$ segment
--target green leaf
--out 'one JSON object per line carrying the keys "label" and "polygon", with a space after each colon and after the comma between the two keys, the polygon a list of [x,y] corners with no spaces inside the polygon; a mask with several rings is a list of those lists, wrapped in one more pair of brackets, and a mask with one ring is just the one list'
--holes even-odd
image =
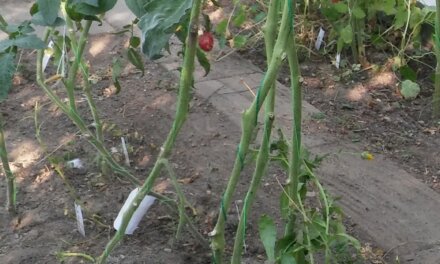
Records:
{"label": "green leaf", "polygon": [[146,12],[145,5],[149,3],[152,0],[125,0],[125,2],[127,6],[132,12],[137,17],[139,18],[143,16]]}
{"label": "green leaf", "polygon": [[112,9],[115,5],[117,1],[118,0],[99,0],[95,1],[87,0],[68,0],[67,2],[67,6],[72,9],[77,13],[87,16],[94,16],[105,13],[106,12]]}
{"label": "green leaf", "polygon": [[269,261],[275,261],[275,248],[277,233],[275,225],[273,221],[270,217],[264,215],[260,217],[259,222],[259,230],[260,238],[263,244]]}
{"label": "green leaf", "polygon": [[147,55],[151,59],[157,59],[161,57],[161,52],[168,42],[171,36],[177,28],[179,24],[188,13],[192,5],[192,0],[186,0],[164,1],[162,0],[153,0],[146,5],[147,13],[141,17],[138,25],[142,32],[142,52]]}
{"label": "green leaf", "polygon": [[28,49],[42,49],[46,48],[46,44],[40,39],[35,35],[31,34],[33,35],[27,35],[21,36],[17,38],[0,41],[0,52],[2,52],[9,48],[9,47],[16,46],[19,48]]}
{"label": "green leaf", "polygon": [[138,69],[142,71],[142,76],[144,75],[145,71],[144,64],[142,58],[138,52],[133,48],[129,48],[127,52],[127,56],[129,61]]}
{"label": "green leaf", "polygon": [[361,251],[361,245],[359,241],[355,238],[345,233],[340,233],[336,234],[336,236],[342,238],[346,239],[352,244],[355,249],[359,251],[360,249]]}
{"label": "green leaf", "polygon": [[132,36],[129,41],[130,46],[134,48],[135,48],[139,47],[140,43],[141,42],[139,37],[133,36]]}
{"label": "green leaf", "polygon": [[6,53],[4,54],[0,54],[0,101],[2,101],[7,98],[8,93],[10,90],[12,86],[12,79],[14,74],[15,68],[15,57],[13,53]]}
{"label": "green leaf", "polygon": [[242,26],[245,21],[246,21],[246,13],[244,9],[245,8],[240,8],[239,13],[234,17],[233,21],[232,21],[234,25],[238,27]]}
{"label": "green leaf", "polygon": [[346,14],[348,11],[348,7],[345,3],[341,2],[334,4],[333,6],[337,12],[344,14]]}
{"label": "green leaf", "polygon": [[206,54],[199,48],[197,48],[197,54],[196,52],[197,59],[200,64],[204,69],[205,73],[204,77],[208,75],[210,71],[210,63],[206,56]]}
{"label": "green leaf", "polygon": [[405,79],[410,80],[414,82],[417,80],[417,74],[412,68],[407,65],[403,65],[405,66],[399,68],[399,71],[400,73],[404,80]]}
{"label": "green leaf", "polygon": [[[292,248],[297,242],[293,234],[288,234],[290,235],[285,236],[277,241],[276,240],[276,244],[275,248],[277,253],[277,255],[282,255],[286,252],[288,252],[292,250]],[[298,226],[295,228],[303,228]]]}
{"label": "green leaf", "polygon": [[377,10],[380,10],[386,13],[386,15],[391,15],[395,14],[396,11],[395,6],[395,0],[384,0],[377,3],[377,5],[381,7]]}
{"label": "green leaf", "polygon": [[225,19],[223,20],[217,24],[216,29],[215,27],[215,32],[219,35],[223,35],[225,34],[227,29],[228,21],[229,20]]}
{"label": "green leaf", "polygon": [[364,18],[366,15],[366,14],[363,9],[358,6],[356,6],[352,11],[353,14],[355,18],[360,19]]}
{"label": "green leaf", "polygon": [[395,16],[395,20],[393,25],[395,30],[396,30],[403,27],[406,24],[408,16],[408,9],[404,6],[398,8]]}
{"label": "green leaf", "polygon": [[348,25],[342,29],[340,33],[341,37],[344,42],[344,43],[349,44],[352,42],[353,38],[353,34],[351,25]]}
{"label": "green leaf", "polygon": [[121,62],[118,58],[114,58],[112,64],[112,79],[113,83],[116,88],[116,93],[117,95],[120,91],[121,89],[121,86],[119,82],[119,78],[122,72],[122,67]]}
{"label": "green leaf", "polygon": [[44,18],[42,13],[39,11],[33,15],[31,20],[33,24],[43,26],[47,26],[56,27],[64,25],[65,21],[60,17],[56,17],[56,19],[50,24],[47,23]]}
{"label": "green leaf", "polygon": [[288,254],[283,254],[281,260],[281,264],[295,264],[297,263],[295,259],[292,254],[290,254],[286,253]]}
{"label": "green leaf", "polygon": [[266,14],[265,12],[261,12],[257,14],[253,19],[255,23],[261,22],[261,21],[265,19],[267,15]]}
{"label": "green leaf", "polygon": [[280,201],[280,205],[281,217],[284,219],[288,219],[288,217],[290,212],[289,203],[290,205],[290,200],[288,196],[285,191],[283,191],[281,192]]}
{"label": "green leaf", "polygon": [[420,92],[420,86],[416,83],[410,80],[406,80],[402,82],[400,91],[402,95],[405,99],[415,99]]}
{"label": "green leaf", "polygon": [[37,0],[38,8],[38,9],[41,14],[46,25],[51,25],[56,21],[60,7],[61,0]]}
{"label": "green leaf", "polygon": [[238,35],[234,37],[233,42],[233,48],[235,48],[239,49],[245,46],[245,45],[247,41],[247,37],[245,36]]}

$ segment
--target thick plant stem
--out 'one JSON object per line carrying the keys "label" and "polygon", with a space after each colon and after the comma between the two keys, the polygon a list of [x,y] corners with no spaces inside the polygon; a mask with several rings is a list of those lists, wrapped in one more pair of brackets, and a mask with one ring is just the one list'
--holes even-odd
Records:
{"label": "thick plant stem", "polygon": [[[268,13],[264,30],[264,36],[266,52],[267,66],[268,67],[271,60],[275,42],[276,38],[278,23],[278,7],[281,1],[277,0],[272,0],[269,5]],[[273,113],[275,104],[275,84],[270,90],[268,94],[268,98],[265,107],[266,113]]]}
{"label": "thick plant stem", "polygon": [[432,115],[434,120],[440,120],[440,0],[436,0],[436,11],[435,34],[435,51],[437,63],[436,65],[435,78],[435,85],[432,104],[433,104],[433,110]]}
{"label": "thick plant stem", "polygon": [[65,19],[68,33],[71,43],[72,48],[76,49],[77,45],[77,41],[74,26],[74,24],[70,17],[68,15],[66,9],[66,0],[63,0],[61,3],[61,8],[60,8],[63,14],[64,18]]}
{"label": "thick plant stem", "polygon": [[15,213],[16,211],[16,188],[15,177],[11,170],[9,165],[8,152],[7,152],[5,140],[3,126],[3,121],[4,120],[0,119],[0,157],[3,165],[3,169],[7,180],[7,208],[10,213]]}
{"label": "thick plant stem", "polygon": [[[266,172],[267,164],[269,160],[269,149],[271,132],[274,120],[275,90],[276,85],[274,84],[271,88],[267,96],[265,103],[265,122],[263,134],[263,137],[257,158],[256,167],[247,193],[245,197],[241,214],[235,237],[233,252],[231,263],[236,264],[241,263],[241,257],[246,233],[247,217],[250,211],[257,191],[260,185],[262,178]],[[270,63],[276,38],[278,22],[278,10],[279,0],[272,0],[270,3],[265,27],[264,28],[264,33],[266,52],[266,56],[268,64]]]}
{"label": "thick plant stem", "polygon": [[269,159],[270,140],[274,117],[272,113],[267,113],[266,116],[265,125],[263,133],[263,138],[259,152],[257,157],[256,166],[249,188],[244,200],[243,207],[237,229],[235,239],[233,253],[231,263],[234,264],[241,264],[241,256],[243,248],[245,237],[245,232],[247,221],[247,217],[251,211],[251,207],[255,198],[258,188],[260,187],[261,181],[266,172],[266,170]]}
{"label": "thick plant stem", "polygon": [[67,79],[64,83],[66,88],[69,100],[69,104],[72,111],[77,111],[74,94],[75,86],[75,82],[80,64],[82,60],[82,56],[86,45],[90,28],[93,21],[87,20],[82,30],[80,38],[77,45],[75,50],[75,45],[73,48],[75,58],[72,64],[69,69]]}
{"label": "thick plant stem", "polygon": [[[292,140],[290,157],[289,162],[289,176],[287,188],[289,197],[297,204],[300,198],[298,194],[298,189],[301,160],[301,134],[302,126],[301,128],[302,116],[302,93],[299,81],[300,74],[294,35],[292,33],[289,46],[293,48],[287,50],[287,56],[289,64],[291,77],[292,109],[293,114],[292,133]],[[293,234],[295,222],[294,212],[293,211],[286,226],[286,234]]]}
{"label": "thick plant stem", "polygon": [[104,263],[111,252],[117,244],[123,237],[126,229],[134,213],[141,202],[151,189],[163,166],[163,159],[167,159],[171,152],[178,134],[185,121],[188,114],[190,98],[190,92],[193,79],[194,65],[197,43],[198,23],[201,7],[202,0],[195,0],[192,7],[188,34],[186,42],[183,65],[181,73],[179,95],[175,119],[173,125],[169,134],[161,149],[161,153],[159,155],[153,168],[145,182],[135,197],[133,202],[124,214],[121,225],[113,237],[108,243],[105,249],[97,261],[97,263]]}
{"label": "thick plant stem", "polygon": [[285,4],[282,17],[279,35],[275,44],[273,55],[265,76],[254,100],[249,108],[243,113],[242,120],[242,133],[233,169],[230,176],[225,192],[223,195],[219,211],[218,219],[213,231],[210,232],[211,239],[211,246],[215,263],[219,264],[223,263],[223,254],[225,246],[225,236],[224,232],[227,213],[232,202],[232,197],[244,166],[244,160],[248,151],[253,132],[257,124],[258,113],[270,89],[273,85],[276,79],[278,71],[282,62],[281,57],[285,50],[289,35],[292,28],[291,19],[291,8],[290,4]]}

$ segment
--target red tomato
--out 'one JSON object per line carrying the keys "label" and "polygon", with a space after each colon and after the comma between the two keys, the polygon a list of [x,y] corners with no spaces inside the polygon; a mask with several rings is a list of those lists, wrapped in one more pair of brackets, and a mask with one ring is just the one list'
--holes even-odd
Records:
{"label": "red tomato", "polygon": [[199,38],[199,40],[198,42],[201,49],[208,52],[212,50],[214,43],[214,38],[211,32],[207,32],[206,30]]}
{"label": "red tomato", "polygon": [[332,0],[332,3],[337,3],[341,0]]}

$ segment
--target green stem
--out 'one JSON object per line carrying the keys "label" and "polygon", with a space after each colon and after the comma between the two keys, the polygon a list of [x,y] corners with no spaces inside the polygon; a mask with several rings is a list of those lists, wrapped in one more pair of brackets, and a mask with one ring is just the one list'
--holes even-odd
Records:
{"label": "green stem", "polygon": [[[181,188],[179,184],[175,173],[168,161],[169,160],[163,159],[157,162],[162,162],[168,172],[170,179],[176,190],[177,195],[179,199],[179,201],[177,204],[179,215],[179,220],[177,229],[176,234],[176,239],[179,240],[184,225],[187,221],[188,220],[185,216],[185,209],[186,205],[189,205]],[[195,233],[197,234],[199,239],[206,240],[200,235],[199,231]]]}
{"label": "green stem", "polygon": [[[266,50],[267,66],[268,67],[271,60],[276,38],[278,23],[278,7],[281,1],[277,0],[272,0],[269,5],[268,13],[266,23],[264,29],[264,37]],[[266,113],[273,113],[275,104],[275,84],[270,90],[268,94],[268,99],[265,107]]]}
{"label": "green stem", "polygon": [[[104,140],[102,124],[95,102],[93,98],[92,91],[90,84],[89,77],[89,68],[82,60],[80,65],[82,70],[82,72],[84,85],[83,90],[86,97],[87,102],[94,121],[95,132],[96,140],[104,146]],[[99,166],[102,174],[104,178],[108,178],[106,176],[108,172],[108,166],[105,159],[102,155],[98,155],[97,163]]]}
{"label": "green stem", "polygon": [[353,36],[351,44],[351,48],[354,62],[357,63],[359,62],[359,58],[357,40],[358,31],[358,27],[357,18],[354,16],[353,11],[353,10],[357,3],[356,4],[356,0],[351,0],[350,2],[349,0],[350,10],[350,21],[352,29]]}
{"label": "green stem", "polygon": [[9,212],[14,213],[16,212],[16,188],[15,177],[10,168],[9,163],[8,154],[5,142],[3,123],[3,121],[1,117],[0,118],[0,156],[3,166],[4,171],[7,181],[7,207]]}
{"label": "green stem", "polygon": [[[275,89],[276,85],[274,84],[268,93],[265,103],[265,122],[263,134],[263,138],[257,158],[256,166],[252,180],[245,198],[244,203],[236,233],[232,258],[231,263],[240,263],[245,237],[245,233],[247,221],[246,220],[252,205],[257,191],[260,185],[262,177],[264,176],[269,158],[270,137],[274,119],[273,113],[275,106]],[[266,50],[267,66],[268,67],[271,60],[276,38],[278,23],[278,9],[280,2],[279,0],[270,0],[267,18],[264,30],[264,37]]]}
{"label": "green stem", "polygon": [[56,255],[61,259],[68,258],[79,257],[89,261],[93,263],[96,260],[93,257],[83,253],[69,252],[61,252]]}
{"label": "green stem", "polygon": [[[298,190],[300,169],[301,149],[301,134],[302,126],[301,128],[302,116],[302,93],[299,81],[300,77],[299,66],[297,54],[294,34],[292,33],[289,44],[291,48],[286,51],[290,69],[291,81],[292,104],[293,122],[291,152],[289,162],[289,176],[287,188],[289,197],[297,204],[299,199]],[[294,212],[290,216],[285,230],[286,234],[293,234],[295,222]]]}
{"label": "green stem", "polygon": [[94,122],[95,132],[96,138],[98,141],[103,142],[104,140],[103,134],[102,123],[97,109],[96,104],[93,98],[92,91],[90,84],[89,77],[89,67],[83,62],[81,62],[81,69],[82,67],[84,85],[83,90],[87,100]]}
{"label": "green stem", "polygon": [[[79,129],[83,135],[87,137],[88,141],[105,159],[114,172],[130,180],[134,185],[140,186],[141,182],[133,175],[127,170],[118,164],[104,146],[88,128],[85,122],[79,115],[77,111],[73,110],[67,105],[50,89],[45,82],[44,74],[42,68],[42,61],[44,54],[44,50],[39,50],[37,54],[37,73],[36,71],[37,78],[37,82],[44,91],[51,101],[55,103],[72,121]],[[43,40],[47,41],[50,31],[51,30],[46,30]]]}
{"label": "green stem", "polygon": [[167,159],[171,152],[178,134],[185,121],[188,114],[190,98],[190,93],[193,79],[194,65],[197,44],[198,22],[202,0],[194,0],[191,13],[189,28],[185,49],[183,65],[181,73],[179,94],[175,119],[167,138],[162,147],[158,158],[150,174],[141,188],[135,197],[132,203],[125,213],[124,213],[121,225],[111,240],[107,244],[105,249],[97,261],[97,263],[104,263],[111,252],[117,244],[123,237],[126,229],[134,213],[143,199],[150,191],[163,166],[164,166],[162,160]]}
{"label": "green stem", "polygon": [[68,72],[67,80],[64,82],[69,100],[69,104],[72,111],[77,111],[75,100],[74,92],[75,88],[75,82],[80,64],[82,60],[82,56],[84,52],[85,46],[87,42],[88,36],[92,22],[91,20],[87,20],[82,30],[81,35],[76,48],[73,45],[74,60]]}
{"label": "green stem", "polygon": [[248,191],[244,200],[243,207],[240,218],[236,233],[233,252],[231,264],[241,264],[241,256],[245,239],[245,232],[247,221],[247,217],[251,211],[251,207],[255,198],[257,191],[260,186],[262,177],[265,175],[267,166],[269,159],[270,142],[271,132],[273,124],[274,118],[273,114],[269,113],[266,116],[265,125],[263,133],[263,138],[259,152],[257,157],[256,166]]}
{"label": "green stem", "polygon": [[67,29],[71,44],[72,48],[76,50],[77,48],[77,42],[74,25],[73,21],[70,18],[67,13],[66,8],[66,1],[63,0],[61,3],[61,8],[60,8],[63,14],[66,24]]}
{"label": "green stem", "polygon": [[435,33],[435,52],[437,61],[435,75],[435,85],[433,97],[433,111],[432,115],[434,120],[440,120],[440,0],[436,0],[436,10]]}
{"label": "green stem", "polygon": [[243,113],[242,120],[242,133],[233,169],[230,176],[225,192],[222,198],[217,222],[214,230],[210,232],[211,240],[211,247],[213,251],[214,260],[216,264],[223,264],[223,254],[225,246],[225,236],[224,232],[227,213],[232,202],[232,197],[244,166],[244,161],[248,151],[253,132],[257,124],[258,113],[269,91],[273,85],[276,79],[278,71],[282,62],[282,56],[285,51],[288,38],[293,27],[291,14],[292,4],[285,4],[281,21],[280,31],[277,39],[275,45],[271,61],[265,76],[254,100],[249,108]]}

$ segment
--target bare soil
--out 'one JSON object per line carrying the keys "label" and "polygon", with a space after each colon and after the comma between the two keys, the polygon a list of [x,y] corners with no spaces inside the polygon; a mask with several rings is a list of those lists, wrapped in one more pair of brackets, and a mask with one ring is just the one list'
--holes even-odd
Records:
{"label": "bare soil", "polygon": [[[324,133],[334,134],[343,140],[357,142],[363,145],[364,149],[374,154],[383,154],[388,158],[397,162],[408,172],[440,193],[440,185],[439,181],[440,173],[440,121],[432,119],[432,104],[433,84],[431,77],[434,72],[431,68],[420,65],[411,65],[418,74],[421,91],[418,97],[412,100],[405,100],[399,92],[400,76],[389,69],[386,59],[391,55],[372,50],[368,55],[370,62],[382,66],[381,70],[375,71],[370,68],[352,71],[350,65],[344,68],[338,69],[333,65],[329,58],[312,56],[308,58],[303,54],[301,63],[302,86],[304,90],[304,99],[323,113],[313,117],[318,128]],[[242,56],[249,59],[264,70],[265,64],[263,46],[258,46],[244,52]],[[279,81],[290,86],[290,80],[287,66],[280,72]],[[425,61],[435,68],[435,63],[432,59]]]}
{"label": "bare soil", "polygon": [[[10,216],[0,207],[0,263],[58,263],[56,256],[58,252],[82,252],[93,255],[99,255],[113,234],[113,221],[133,186],[112,175],[101,175],[94,161],[97,153],[78,132],[76,128],[47,98],[35,82],[34,63],[35,53],[22,56],[23,65],[8,100],[0,105],[6,124],[7,142],[11,160],[18,182],[18,215]],[[440,158],[439,124],[430,119],[430,104],[433,84],[426,77],[431,73],[425,70],[421,96],[411,101],[404,101],[397,91],[398,78],[392,73],[364,71],[352,73],[342,78],[346,70],[336,70],[327,59],[311,58],[301,64],[306,100],[321,110],[324,114],[314,116],[313,129],[337,135],[343,139],[358,142],[374,154],[379,153],[400,163],[402,167],[440,193]],[[122,56],[123,37],[101,35],[92,37],[89,46],[103,42],[104,50],[88,50],[93,72],[100,81],[93,88],[101,115],[108,128],[105,135],[107,148],[116,148],[115,156],[122,164],[121,135],[128,141],[131,162],[130,169],[139,179],[144,180],[152,166],[173,120],[177,90],[177,78],[150,60],[145,65],[147,73],[143,77],[131,67],[127,67],[121,80],[122,91],[115,96],[109,73],[109,66],[114,56]],[[218,111],[206,100],[194,96],[189,118],[178,138],[174,153],[170,160],[181,182],[188,200],[195,208],[198,215],[193,215],[195,225],[204,237],[212,229],[219,204],[233,161],[240,130],[224,113]],[[111,263],[211,263],[209,244],[199,240],[186,230],[181,240],[174,239],[178,217],[157,201],[134,234],[126,237],[109,259]],[[277,215],[280,189],[277,180],[285,178],[285,173],[280,169],[272,167],[258,196],[248,232],[248,249],[244,257],[245,263],[264,263],[265,253],[259,240],[255,220],[263,213]],[[79,158],[86,163],[85,169],[75,170],[64,168],[64,172],[90,212],[96,215],[102,224],[87,219],[85,239],[77,232],[72,198],[68,193],[65,185],[50,163],[53,158],[64,160]],[[175,192],[165,172],[156,185],[157,191],[174,198]],[[263,69],[264,57],[261,47],[243,54]],[[232,206],[239,208],[251,171],[245,171],[237,192],[237,204]],[[363,242],[375,243],[372,239],[356,231],[356,224],[347,220],[346,227]],[[37,102],[41,109],[38,114],[42,144],[35,136],[34,110]],[[232,235],[237,221],[237,210],[231,210],[228,217],[228,234]],[[78,96],[78,107],[85,118],[92,123],[85,99]],[[383,251],[366,247],[367,255],[384,255]],[[5,201],[5,181],[0,182],[0,201]],[[280,81],[289,84],[287,70],[280,75]],[[81,258],[68,258],[67,263],[80,263]],[[56,86],[55,90],[63,97],[63,88]]]}
{"label": "bare soil", "polygon": [[[94,161],[97,153],[78,132],[76,128],[60,110],[50,102],[35,82],[34,66],[35,54],[23,54],[22,62],[24,66],[15,80],[15,84],[7,101],[0,106],[4,116],[10,160],[18,182],[18,214],[14,216],[8,215],[2,206],[0,213],[0,263],[58,263],[57,254],[61,252],[81,252],[96,256],[100,254],[113,234],[113,221],[133,186],[111,175],[101,175]],[[152,166],[173,120],[177,90],[177,80],[173,74],[166,71],[153,62],[147,61],[145,77],[131,67],[126,68],[120,81],[123,88],[119,94],[115,95],[108,69],[114,56],[122,56],[123,37],[100,35],[91,38],[89,47],[106,42],[105,48],[94,55],[88,54],[94,76],[100,80],[93,88],[99,111],[106,126],[105,143],[108,149],[116,148],[115,157],[122,163],[121,136],[128,140],[131,163],[130,169],[140,180],[144,180]],[[200,233],[207,237],[215,222],[220,199],[235,157],[235,149],[241,130],[208,103],[194,96],[188,120],[178,138],[174,153],[170,160],[179,178],[188,200],[196,210],[196,215],[191,214]],[[175,240],[177,221],[176,214],[157,201],[133,235],[127,236],[110,258],[110,263],[211,263],[210,250],[206,241],[200,241],[185,229],[181,240]],[[77,231],[73,205],[74,201],[68,192],[64,182],[55,171],[50,161],[54,159],[67,161],[78,157],[86,164],[84,169],[71,169],[64,167],[63,171],[87,208],[100,222],[85,220],[86,237],[82,237]],[[274,215],[278,207],[277,197],[280,191],[275,178],[284,178],[282,170],[273,169],[255,205],[256,209],[250,219],[255,219],[264,212]],[[247,242],[249,249],[245,256],[249,263],[262,263],[265,257],[263,248],[259,241],[255,223],[251,222],[248,230],[249,238]],[[167,176],[164,172],[156,186],[155,190],[175,199],[175,192]],[[87,103],[78,90],[78,108],[89,123],[93,122],[87,108]],[[227,229],[231,236],[236,227],[237,210],[231,210]],[[247,188],[245,184],[249,179],[249,171],[245,171],[242,181],[239,185],[237,195],[243,196]],[[5,201],[6,185],[4,179],[0,183],[0,200]],[[40,144],[35,135],[35,107],[38,102],[37,114]],[[55,92],[65,99],[64,89],[56,85]],[[67,258],[67,263],[78,263],[83,260],[77,258]]]}

